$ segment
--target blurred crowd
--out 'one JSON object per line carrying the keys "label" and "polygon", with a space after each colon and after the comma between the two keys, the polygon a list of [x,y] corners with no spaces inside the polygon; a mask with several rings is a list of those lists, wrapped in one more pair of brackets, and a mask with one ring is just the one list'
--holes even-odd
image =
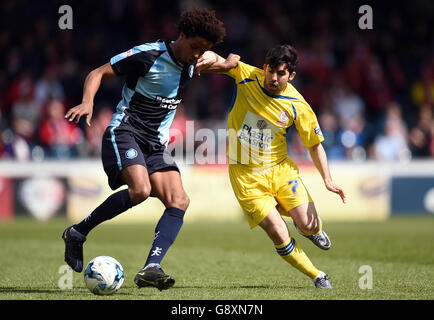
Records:
{"label": "blurred crowd", "polygon": [[[399,161],[434,157],[434,33],[430,26],[434,16],[434,3],[429,0],[415,0],[401,8],[399,2],[392,7],[386,2],[373,4],[373,30],[362,30],[358,26],[360,1],[343,1],[323,2],[300,0],[237,1],[151,0],[74,1],[69,3],[73,11],[73,30],[60,30],[58,21],[62,14],[58,12],[60,6],[69,1],[32,1],[2,0],[0,14],[0,158],[21,160],[70,159],[99,156],[102,135],[120,98],[123,79],[105,80],[96,96],[91,128],[82,121],[77,125],[64,120],[66,110],[80,103],[85,76],[93,69],[109,61],[111,57],[136,45],[161,39],[175,40],[177,35],[176,22],[181,11],[196,6],[214,9],[225,24],[228,33],[224,42],[213,49],[223,57],[232,52],[239,54],[242,60],[255,66],[262,67],[267,49],[277,44],[291,43],[299,52],[299,63],[294,85],[303,95],[317,114],[325,140],[323,144],[331,160],[351,159],[361,161],[368,159]],[[226,119],[232,99],[233,83],[228,77],[205,74],[193,80],[174,121],[173,128],[184,132],[186,120],[195,120],[195,129],[208,128],[217,131],[226,127]],[[307,154],[296,131],[292,129],[287,133],[289,155],[297,159],[305,159]]]}

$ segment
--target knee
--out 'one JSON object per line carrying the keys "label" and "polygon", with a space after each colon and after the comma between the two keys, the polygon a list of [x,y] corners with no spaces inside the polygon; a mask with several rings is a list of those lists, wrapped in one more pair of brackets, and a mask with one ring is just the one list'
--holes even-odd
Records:
{"label": "knee", "polygon": [[318,220],[316,218],[315,220],[310,222],[311,223],[306,223],[298,227],[302,232],[308,235],[317,234],[319,231],[320,233],[320,224]]}
{"label": "knee", "polygon": [[186,211],[189,205],[190,201],[190,199],[186,193],[184,192],[185,193],[177,194],[173,195],[169,197],[166,202],[167,207],[175,207],[180,209]]}
{"label": "knee", "polygon": [[136,205],[142,202],[147,199],[150,195],[151,191],[151,188],[145,185],[142,185],[142,186],[129,189],[130,195],[132,202]]}

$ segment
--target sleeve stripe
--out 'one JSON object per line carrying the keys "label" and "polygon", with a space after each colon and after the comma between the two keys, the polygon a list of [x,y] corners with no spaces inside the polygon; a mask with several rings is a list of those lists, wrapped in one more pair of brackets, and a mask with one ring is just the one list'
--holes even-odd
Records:
{"label": "sleeve stripe", "polygon": [[233,90],[233,94],[231,102],[229,109],[229,112],[231,112],[234,106],[237,96],[237,86],[234,78],[233,85],[234,89]]}
{"label": "sleeve stripe", "polygon": [[295,108],[293,104],[291,102],[291,105],[293,109],[294,117],[294,122],[297,118],[297,113]]}

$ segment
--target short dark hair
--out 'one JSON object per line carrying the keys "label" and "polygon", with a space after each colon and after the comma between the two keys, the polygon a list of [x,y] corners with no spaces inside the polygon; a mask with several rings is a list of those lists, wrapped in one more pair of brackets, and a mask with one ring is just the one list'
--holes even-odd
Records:
{"label": "short dark hair", "polygon": [[226,31],[222,21],[218,20],[214,10],[202,9],[198,8],[194,8],[187,11],[182,12],[178,22],[178,32],[185,34],[188,37],[193,37],[198,36],[203,38],[215,44],[221,43],[223,39],[226,34]]}
{"label": "short dark hair", "polygon": [[287,44],[285,45],[281,45],[273,47],[267,51],[265,60],[265,64],[267,64],[274,68],[276,68],[280,65],[284,63],[287,65],[287,70],[291,73],[295,71],[298,60],[298,56],[297,52],[293,46]]}

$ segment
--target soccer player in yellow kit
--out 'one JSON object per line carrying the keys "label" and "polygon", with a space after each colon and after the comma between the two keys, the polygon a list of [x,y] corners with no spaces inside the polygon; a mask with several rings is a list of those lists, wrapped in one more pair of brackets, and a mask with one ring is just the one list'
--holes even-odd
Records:
{"label": "soccer player in yellow kit", "polygon": [[231,54],[225,59],[210,51],[197,61],[196,72],[218,72],[229,76],[234,80],[235,88],[233,103],[228,118],[228,129],[229,147],[228,151],[230,180],[234,192],[251,228],[259,225],[267,234],[274,244],[278,254],[294,267],[311,278],[317,288],[332,288],[329,276],[315,267],[289,232],[286,224],[281,215],[291,217],[298,231],[319,247],[325,250],[329,249],[331,245],[330,239],[323,230],[321,221],[310,196],[299,176],[299,168],[288,156],[285,135],[288,128],[295,125],[303,143],[308,149],[315,165],[322,177],[326,188],[330,191],[338,194],[345,204],[346,197],[343,189],[333,182],[329,171],[327,157],[321,143],[324,139],[321,132],[315,113],[299,92],[290,83],[296,75],[295,70],[298,59],[297,53],[291,45],[282,45],[271,48],[267,53],[263,70],[239,61],[239,56]]}

